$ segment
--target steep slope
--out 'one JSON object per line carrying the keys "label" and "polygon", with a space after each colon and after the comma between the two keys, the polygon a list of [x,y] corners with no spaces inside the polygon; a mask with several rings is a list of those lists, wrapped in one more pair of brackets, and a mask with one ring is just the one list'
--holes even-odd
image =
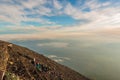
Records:
{"label": "steep slope", "polygon": [[35,52],[24,47],[21,47],[7,42],[1,41],[0,42],[0,76],[1,80],[90,80],[85,77],[74,71],[69,68],[59,64],[53,61],[46,57]]}

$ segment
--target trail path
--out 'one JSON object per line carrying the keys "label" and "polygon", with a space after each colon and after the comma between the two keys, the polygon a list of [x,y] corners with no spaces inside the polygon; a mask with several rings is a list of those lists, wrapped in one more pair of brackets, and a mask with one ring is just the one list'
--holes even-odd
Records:
{"label": "trail path", "polygon": [[2,50],[0,50],[0,80],[2,80],[6,70],[8,58],[9,58],[8,47],[6,46],[5,48],[4,46]]}

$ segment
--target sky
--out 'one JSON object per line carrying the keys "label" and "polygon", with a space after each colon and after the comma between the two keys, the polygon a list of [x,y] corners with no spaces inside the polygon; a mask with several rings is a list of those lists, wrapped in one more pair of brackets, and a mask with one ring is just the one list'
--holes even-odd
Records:
{"label": "sky", "polygon": [[43,39],[47,39],[66,38],[71,38],[82,37],[86,36],[90,39],[92,39],[96,40],[96,38],[104,38],[107,42],[107,40],[112,38],[112,40],[118,40],[120,33],[120,0],[0,0],[0,39],[5,40],[27,40],[32,39],[36,40]]}

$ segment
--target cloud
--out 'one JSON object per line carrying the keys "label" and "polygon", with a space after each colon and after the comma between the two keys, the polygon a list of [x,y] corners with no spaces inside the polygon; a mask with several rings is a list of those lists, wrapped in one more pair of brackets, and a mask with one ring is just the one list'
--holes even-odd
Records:
{"label": "cloud", "polygon": [[37,45],[42,47],[43,46],[44,47],[45,46],[57,48],[63,48],[68,47],[69,44],[64,42],[48,42],[50,43],[45,43],[39,44]]}
{"label": "cloud", "polygon": [[[71,27],[65,28],[58,28],[53,30],[52,28],[51,30],[48,28],[39,28],[33,27],[29,28],[29,27],[24,30],[24,28],[20,29],[19,28],[15,30],[14,27],[12,31],[14,31],[14,30],[18,32],[19,32],[19,30],[23,31],[22,33],[18,33],[10,34],[11,33],[5,34],[0,34],[0,39],[3,40],[33,40],[48,39],[84,39],[89,41],[102,43],[111,42],[119,42],[120,40],[120,36],[119,38],[120,33],[120,29],[119,26],[116,28],[112,27],[112,28],[107,27],[109,28],[97,29],[91,29],[91,28],[87,30],[86,27],[84,30],[84,27],[79,27],[81,28],[76,27],[72,28]],[[68,47],[69,45],[68,43],[54,42],[54,43],[53,42],[49,43],[39,44],[39,46],[52,46],[57,48]],[[28,33],[25,33],[26,32]]]}
{"label": "cloud", "polygon": [[[42,17],[42,16],[47,15],[47,16],[51,14],[51,9],[47,7],[45,7],[45,4],[49,3],[45,0],[34,0],[36,1],[30,0],[26,0],[28,1],[22,0],[15,2],[12,0],[8,2],[7,1],[3,1],[3,3],[0,3],[0,8],[1,6],[0,11],[0,20],[5,22],[9,22],[16,25],[21,25],[21,22],[25,21],[30,22],[28,21],[38,22],[42,24],[54,24],[54,22],[50,22],[49,20]],[[38,15],[40,16],[38,17],[30,17],[27,15],[33,15],[31,16]],[[1,0],[0,2],[2,2]],[[35,8],[37,9],[34,9]]]}
{"label": "cloud", "polygon": [[70,58],[66,57],[61,57],[54,55],[46,55],[47,57],[57,62],[62,62],[72,60]]}
{"label": "cloud", "polygon": [[43,5],[47,3],[47,0],[36,0],[32,1],[34,0],[29,0],[25,1],[21,0],[20,2],[23,7],[26,8],[32,9],[38,6]]}
{"label": "cloud", "polygon": [[65,8],[64,11],[64,13],[74,18],[75,19],[81,19],[82,18],[81,14],[82,14],[79,10],[74,7],[69,3],[68,3]]}
{"label": "cloud", "polygon": [[9,5],[7,6],[3,4],[0,4],[0,8],[1,6],[0,11],[0,20],[13,23],[15,24],[20,22],[20,21],[24,19],[22,16],[22,15],[26,14],[20,9],[22,8],[17,6],[13,5],[15,6]]}
{"label": "cloud", "polygon": [[[66,38],[88,38],[95,41],[97,39],[98,41],[104,39],[107,41],[110,39],[118,41],[120,39],[119,37],[120,31],[119,33],[120,23],[120,7],[118,2],[114,2],[112,5],[113,1],[99,2],[99,0],[87,0],[81,5],[74,5],[71,3],[67,1],[64,3],[61,2],[57,0],[50,1],[48,0],[34,0],[36,1],[30,0],[20,0],[15,2],[15,0],[9,0],[11,1],[5,0],[1,0],[0,3],[0,21],[3,22],[10,23],[14,24],[12,26],[8,26],[0,25],[0,27],[2,26],[1,30],[0,30],[2,34],[0,34],[0,39],[7,40],[19,40],[38,39],[47,39]],[[50,18],[45,18],[45,16],[49,17],[50,15],[54,20],[54,16],[58,16],[58,17],[66,15],[73,18],[73,20],[75,20],[79,21],[78,24],[69,26],[66,27],[64,24],[62,25],[58,23],[55,22],[57,21],[51,21]],[[51,44],[48,45],[53,45],[56,47],[59,45],[59,47],[63,47],[68,45],[63,43],[62,44],[58,43],[51,43]],[[40,25],[36,26],[31,23],[38,23]],[[21,22],[27,23],[29,24],[22,25],[24,24]],[[19,33],[21,31],[24,33]],[[43,44],[47,46],[48,44]],[[83,22],[82,24],[80,23]],[[111,36],[112,34],[112,38]]]}
{"label": "cloud", "polygon": [[[91,1],[86,1],[86,2],[83,6],[79,8],[80,7],[76,7],[69,3],[67,4],[64,10],[64,13],[68,15],[77,20],[85,20],[85,21],[87,20],[88,22],[85,22],[83,26],[85,27],[88,26],[87,29],[89,26],[92,30],[94,28],[92,27],[101,28],[109,26],[114,25],[115,28],[116,26],[120,25],[120,17],[119,19],[120,15],[120,11],[119,6],[117,6],[115,7],[110,5],[113,3],[109,2],[101,3],[96,0],[89,0]],[[90,10],[86,11],[82,11],[85,9],[87,8]],[[77,26],[79,26],[78,23]]]}
{"label": "cloud", "polygon": [[[22,26],[24,27],[19,26],[15,27],[17,26],[9,26],[5,27],[12,31],[25,31],[23,32],[29,31],[33,31],[29,33],[36,32],[43,32],[44,30],[44,32],[49,30],[48,27],[37,27],[30,25],[32,26],[27,27],[29,26]],[[8,34],[10,34],[9,32]]]}
{"label": "cloud", "polygon": [[59,0],[53,0],[54,7],[59,10],[60,8],[61,10],[62,6],[58,1]]}
{"label": "cloud", "polygon": [[[31,22],[29,21],[37,22],[41,24],[56,24],[56,22],[51,21],[48,19],[44,18],[44,16],[52,16],[67,15],[73,18],[73,19],[80,20],[88,21],[83,24],[87,24],[91,27],[95,25],[92,25],[91,24],[96,24],[96,25],[103,24],[105,25],[103,26],[110,24],[118,24],[120,20],[119,19],[120,12],[119,7],[120,6],[116,6],[117,4],[112,5],[112,2],[110,1],[104,2],[100,2],[97,0],[86,0],[84,4],[81,5],[83,6],[78,5],[77,7],[72,4],[69,2],[63,4],[63,3],[57,0],[50,1],[44,0],[34,0],[36,1],[30,0],[21,0],[16,2],[13,0],[12,0],[8,2],[4,0],[2,0],[0,6],[1,7],[0,12],[0,20],[13,23],[14,24],[21,25],[21,22]],[[88,11],[82,11],[86,9],[86,8],[91,9]],[[88,22],[90,23],[89,25]],[[30,25],[29,23],[28,25]],[[49,6],[46,6],[47,5]],[[117,15],[114,15],[115,14]],[[81,21],[80,22],[81,24]]]}

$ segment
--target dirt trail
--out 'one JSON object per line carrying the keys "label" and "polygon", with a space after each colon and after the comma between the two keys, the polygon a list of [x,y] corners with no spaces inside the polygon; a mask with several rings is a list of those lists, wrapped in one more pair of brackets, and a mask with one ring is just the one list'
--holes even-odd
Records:
{"label": "dirt trail", "polygon": [[4,46],[2,50],[0,50],[0,80],[2,80],[6,70],[7,64],[9,57],[8,48],[7,45],[4,49]]}

